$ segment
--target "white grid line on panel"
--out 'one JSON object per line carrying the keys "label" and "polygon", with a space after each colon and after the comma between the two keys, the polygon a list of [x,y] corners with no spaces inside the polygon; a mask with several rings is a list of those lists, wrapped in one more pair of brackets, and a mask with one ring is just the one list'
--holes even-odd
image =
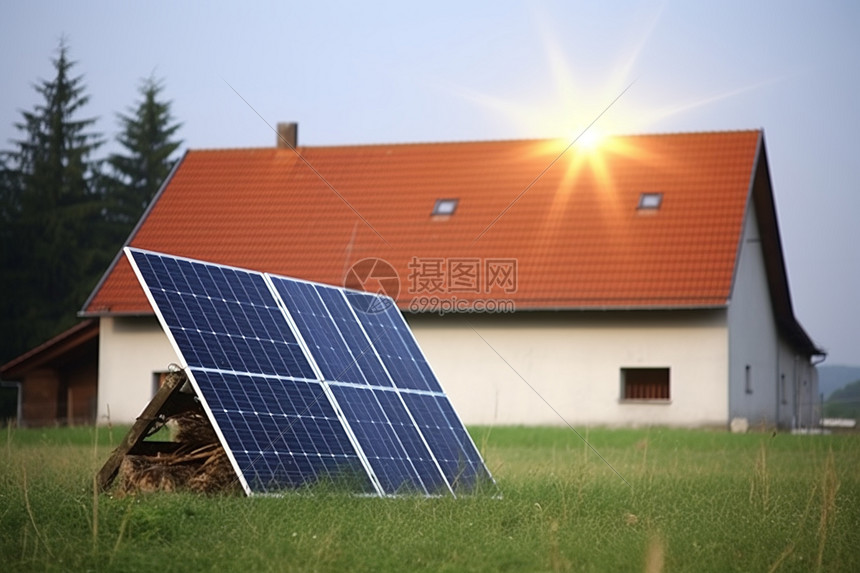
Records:
{"label": "white grid line on panel", "polygon": [[[347,296],[345,289],[334,288],[307,281],[252,271],[245,269],[157,253],[134,248],[126,247],[125,252],[139,281],[143,287],[148,300],[178,357],[188,372],[189,378],[214,429],[226,452],[243,488],[248,496],[254,493],[239,466],[235,455],[227,443],[224,433],[219,426],[197,380],[191,371],[178,343],[154,297],[133,254],[138,253],[151,258],[149,260],[165,266],[164,258],[173,261],[183,261],[213,269],[223,274],[227,289],[224,293],[231,292],[235,295],[235,284],[228,279],[226,270],[262,278],[265,290],[253,293],[248,292],[249,286],[243,281],[238,282],[250,300],[262,297],[261,305],[275,313],[269,318],[282,317],[287,330],[277,334],[279,339],[288,333],[293,336],[302,356],[307,362],[316,380],[301,377],[266,374],[248,371],[238,371],[214,368],[198,368],[202,372],[209,372],[235,376],[252,376],[262,378],[268,384],[275,380],[300,382],[310,384],[319,384],[331,407],[341,429],[345,434],[374,489],[379,496],[387,495],[352,427],[331,386],[349,387],[369,391],[383,415],[384,421],[391,428],[394,438],[405,455],[402,461],[409,462],[419,483],[424,487],[425,493],[429,495],[429,491],[424,483],[424,479],[410,455],[409,451],[403,443],[388,412],[375,392],[380,390],[388,392],[394,391],[401,406],[405,411],[409,421],[398,421],[396,425],[406,428],[410,424],[417,434],[443,481],[452,495],[456,495],[450,482],[442,469],[441,465],[404,398],[406,394],[431,397],[446,401],[447,409],[451,409],[451,419],[446,422],[454,438],[463,452],[471,445],[474,453],[477,457],[475,461],[481,465],[484,472],[494,481],[477,447],[450,402],[433,370],[411,332],[402,314],[398,312],[400,322],[389,316],[380,325],[385,333],[387,323],[394,329],[392,336],[397,338],[408,349],[413,345],[416,352],[409,352],[409,357],[414,362],[420,358],[433,380],[428,380],[427,383],[435,383],[438,390],[421,390],[398,387],[377,346],[377,340],[372,339]],[[273,279],[281,279],[310,285],[312,291],[320,300],[321,306],[344,345],[353,364],[357,364],[362,378],[369,383],[365,385],[357,383],[334,380],[326,380],[321,368],[286,304],[276,287]],[[356,356],[351,344],[360,343],[360,340],[347,340],[343,325],[332,314],[333,310],[319,289],[332,288],[339,296],[349,310],[350,316],[369,345],[367,350]],[[363,371],[357,360],[370,350],[382,369],[379,373],[384,375],[391,382],[391,386],[380,386],[376,383],[371,383],[370,374]],[[217,336],[226,335],[231,341],[233,337],[225,323],[224,333],[210,327],[211,333]],[[183,290],[176,286],[174,278],[168,275],[164,280],[170,281],[174,286],[170,292],[181,295]],[[465,432],[468,444],[464,443],[462,438],[458,436],[459,431]],[[180,297],[180,301],[192,317],[196,314],[188,311],[186,301]],[[214,278],[210,277],[219,290],[225,290]],[[220,350],[205,358],[214,359]],[[269,307],[269,296],[275,303],[274,307]],[[356,291],[363,296],[380,296]],[[253,306],[259,317],[259,310],[256,301]],[[275,327],[280,330],[279,320],[276,320]],[[388,298],[387,303],[393,306],[394,301]],[[202,340],[204,346],[208,346],[207,340]],[[279,371],[271,364],[273,372]],[[458,432],[453,428],[459,423]],[[412,343],[406,344],[406,336]],[[294,360],[299,360],[293,351]],[[415,367],[421,372],[416,362]],[[229,302],[222,298],[223,303]],[[336,357],[335,364],[340,360]],[[171,308],[176,303],[170,303]],[[246,320],[251,316],[246,314]],[[208,317],[203,313],[207,322]],[[153,268],[151,272],[158,270]],[[333,419],[327,418],[333,423]],[[221,321],[225,320],[222,316]]]}
{"label": "white grid line on panel", "polygon": [[[370,349],[391,383],[392,381],[392,386],[380,386],[369,382],[366,384],[326,380],[320,368],[318,374],[324,380],[326,384],[345,386],[370,391],[374,398],[373,391],[378,390],[397,392],[399,390],[394,383],[393,378],[385,365],[374,344],[375,340],[371,340],[370,336],[365,329],[356,315],[353,307],[340,289],[337,289],[337,293],[341,296],[344,303],[351,313],[355,323],[361,331],[368,346],[362,351],[362,355]],[[416,431],[435,466],[452,495],[454,494],[453,490],[444,475],[438,462],[435,457],[424,436],[408,408],[401,398],[400,401],[408,415],[412,424]],[[320,301],[322,306],[348,352],[355,362],[357,359],[353,353],[347,340],[325,301],[317,292],[317,288],[329,288],[324,286],[320,287],[309,282],[315,295],[320,297]],[[385,419],[402,451],[406,453],[407,449],[400,439],[395,429],[395,425],[391,420],[384,408],[377,402]],[[404,459],[409,462],[422,486],[426,494],[431,495],[419,472],[415,466],[412,459],[407,455]],[[426,394],[439,394],[427,391],[416,391],[416,393]],[[347,418],[344,413],[344,419],[352,432],[352,429]],[[332,397],[336,403],[338,399],[332,394]],[[297,331],[299,330],[297,324],[293,323]],[[309,353],[310,351],[309,346],[307,346]]]}
{"label": "white grid line on panel", "polygon": [[[372,342],[374,352],[392,383],[392,389],[398,392],[398,396],[411,421],[435,465],[439,473],[442,477],[452,495],[457,496],[443,471],[439,462],[426,439],[420,427],[416,422],[411,412],[403,400],[400,394],[403,390],[398,387],[387,367]],[[347,298],[345,293],[340,292],[345,301],[356,322],[359,326],[367,339],[371,339],[358,317],[355,310]],[[392,298],[391,303],[395,304]]]}
{"label": "white grid line on panel", "polygon": [[142,286],[145,294],[172,346],[207,416],[236,474],[243,489],[248,496],[252,495],[252,491],[221,429],[214,416],[211,408],[202,392],[198,383],[187,364],[186,360],[154,298],[146,281],[134,257],[134,252],[143,255],[157,255],[144,250],[125,247],[124,251],[139,282]]}
{"label": "white grid line on panel", "polygon": [[[485,469],[489,477],[491,482],[495,484],[495,480],[486,464],[480,451],[465,426],[453,405],[451,409],[455,417],[456,423],[460,424],[478,457],[478,459]],[[450,402],[450,397],[448,397],[438,377],[429,362],[425,360],[426,365],[434,378],[441,391],[442,395]],[[407,331],[411,333],[411,330],[402,313],[397,312],[400,318]],[[417,339],[413,336],[414,342],[419,352],[422,356],[426,356]]]}
{"label": "white grid line on panel", "polygon": [[380,496],[384,497],[385,493],[368,459],[337,401],[327,384],[320,368],[312,354],[283,299],[277,291],[270,275],[264,273],[263,277],[268,288],[282,314],[297,340],[305,356],[322,386],[324,392],[335,412],[358,456],[374,488]]}

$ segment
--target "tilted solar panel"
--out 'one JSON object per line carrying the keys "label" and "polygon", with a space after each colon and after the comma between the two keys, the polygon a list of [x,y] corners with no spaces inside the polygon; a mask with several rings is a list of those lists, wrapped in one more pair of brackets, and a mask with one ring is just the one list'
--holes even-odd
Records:
{"label": "tilted solar panel", "polygon": [[268,493],[323,481],[346,482],[354,491],[384,495],[414,492],[431,495],[471,492],[493,479],[391,298],[131,248],[124,249],[164,329],[170,339],[246,493]]}

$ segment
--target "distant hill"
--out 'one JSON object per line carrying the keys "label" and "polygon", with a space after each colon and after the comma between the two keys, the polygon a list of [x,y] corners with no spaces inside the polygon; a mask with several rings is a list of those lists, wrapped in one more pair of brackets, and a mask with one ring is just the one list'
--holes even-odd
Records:
{"label": "distant hill", "polygon": [[856,420],[860,419],[860,379],[834,392],[825,403],[823,415],[829,418],[847,418]]}
{"label": "distant hill", "polygon": [[832,393],[844,387],[853,382],[860,380],[860,366],[822,365],[817,367],[819,378],[819,392],[824,395],[825,399],[829,398]]}

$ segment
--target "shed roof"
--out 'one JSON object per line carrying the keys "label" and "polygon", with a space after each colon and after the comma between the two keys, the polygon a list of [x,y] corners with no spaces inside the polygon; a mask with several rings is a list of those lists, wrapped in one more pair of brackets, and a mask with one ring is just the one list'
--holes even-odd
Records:
{"label": "shed roof", "polygon": [[62,366],[72,361],[79,360],[81,356],[90,354],[98,356],[99,321],[92,319],[85,319],[41,344],[0,366],[0,378],[11,380],[19,379],[34,370],[48,366]]}

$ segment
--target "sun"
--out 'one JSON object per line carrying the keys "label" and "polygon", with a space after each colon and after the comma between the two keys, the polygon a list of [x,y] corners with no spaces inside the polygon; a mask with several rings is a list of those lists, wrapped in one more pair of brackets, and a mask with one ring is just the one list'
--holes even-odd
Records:
{"label": "sun", "polygon": [[638,145],[637,137],[624,137],[648,132],[667,119],[773,83],[769,81],[686,101],[669,101],[665,98],[658,104],[646,103],[654,89],[654,78],[640,78],[639,60],[660,20],[661,10],[638,23],[629,35],[629,41],[606,65],[594,66],[572,65],[570,52],[558,42],[552,26],[545,20],[539,22],[539,39],[543,45],[549,76],[545,89],[535,90],[538,99],[529,101],[508,99],[458,86],[449,86],[460,96],[514,124],[515,130],[524,138],[535,140],[534,155],[547,157],[547,168],[566,169],[559,187],[559,201],[565,202],[579,189],[577,182],[586,177],[597,184],[602,192],[611,194],[615,191],[609,167],[617,157],[644,162],[651,159]]}
{"label": "sun", "polygon": [[589,153],[597,151],[606,137],[598,127],[592,126],[579,135],[574,137],[576,147],[584,152]]}
{"label": "sun", "polygon": [[460,88],[459,95],[471,100],[482,108],[496,113],[517,126],[515,130],[527,138],[536,140],[534,155],[545,155],[556,168],[566,169],[561,184],[562,195],[567,195],[574,190],[579,177],[587,173],[594,175],[608,192],[612,186],[608,176],[608,157],[619,152],[630,153],[629,149],[620,150],[617,136],[634,134],[641,131],[644,119],[651,116],[635,104],[632,75],[635,61],[647,37],[613,65],[601,68],[598,79],[575,68],[568,60],[569,55],[557,40],[551,25],[540,26],[540,39],[544,47],[547,66],[550,73],[547,89],[537,90],[540,99],[535,101],[516,101]]}

